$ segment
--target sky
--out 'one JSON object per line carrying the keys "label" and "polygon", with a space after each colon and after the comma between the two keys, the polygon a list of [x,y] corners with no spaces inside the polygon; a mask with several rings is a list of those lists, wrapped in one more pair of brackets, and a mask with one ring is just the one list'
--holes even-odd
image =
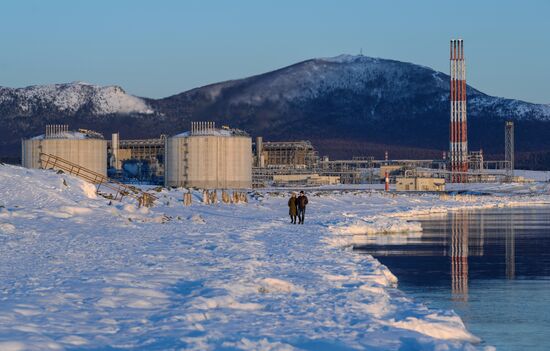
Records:
{"label": "sky", "polygon": [[416,63],[448,73],[449,39],[464,38],[468,83],[487,94],[550,104],[550,0],[519,1],[491,0],[458,2],[437,0],[377,0],[272,0],[183,0],[179,1],[101,0],[78,1],[70,0],[0,0],[0,86],[17,87],[32,85],[81,81],[102,85],[119,85],[131,94],[154,98],[165,97],[207,84],[259,74],[312,58],[336,56],[340,54],[359,54]]}

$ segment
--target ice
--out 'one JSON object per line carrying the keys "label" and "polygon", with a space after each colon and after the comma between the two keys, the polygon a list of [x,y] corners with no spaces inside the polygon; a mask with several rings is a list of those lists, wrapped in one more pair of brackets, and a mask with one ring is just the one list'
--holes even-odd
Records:
{"label": "ice", "polygon": [[480,339],[468,332],[467,332],[461,319],[457,316],[443,316],[434,314],[430,314],[421,319],[414,317],[408,317],[404,320],[398,321],[390,321],[390,324],[404,329],[413,330],[432,337],[440,339],[449,339],[468,340],[474,343],[478,343]]}
{"label": "ice", "polygon": [[[405,349],[454,350],[475,348],[476,338],[468,332],[457,315],[448,311],[432,311],[399,291],[397,277],[372,256],[352,253],[348,246],[377,231],[387,232],[388,240],[406,240],[408,236],[420,235],[415,217],[470,207],[511,206],[550,202],[547,183],[490,185],[490,194],[482,195],[389,194],[363,187],[308,190],[309,205],[304,226],[289,223],[286,191],[265,189],[246,204],[237,206],[228,204],[183,206],[181,199],[187,189],[164,190],[158,193],[159,201],[150,209],[138,208],[131,198],[118,203],[93,194],[92,186],[77,178],[55,172],[0,165],[0,350],[113,349],[174,349],[207,350],[224,349],[262,350],[376,349],[393,350]],[[200,191],[193,190],[196,199],[200,199]]]}
{"label": "ice", "polygon": [[361,235],[385,233],[387,234],[394,233],[421,232],[422,230],[420,223],[416,222],[411,222],[395,218],[385,219],[387,218],[381,218],[373,222],[359,221],[347,226],[341,227],[333,227],[332,230],[337,233],[342,234]]}

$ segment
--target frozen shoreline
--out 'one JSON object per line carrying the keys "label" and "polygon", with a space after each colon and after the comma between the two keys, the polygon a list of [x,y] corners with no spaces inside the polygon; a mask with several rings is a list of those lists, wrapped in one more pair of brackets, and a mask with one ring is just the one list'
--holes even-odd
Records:
{"label": "frozen shoreline", "polygon": [[151,209],[138,209],[132,202],[108,204],[108,200],[96,198],[90,185],[70,176],[9,166],[0,166],[0,234],[0,350],[47,350],[85,348],[142,349],[240,349],[244,350],[343,349],[476,349],[473,345],[478,339],[467,331],[459,317],[448,311],[435,311],[413,301],[396,288],[397,280],[389,270],[372,257],[355,255],[346,248],[359,234],[378,231],[401,232],[419,229],[418,225],[407,221],[421,215],[439,213],[450,210],[488,206],[526,205],[550,201],[546,183],[527,184],[530,188],[498,189],[506,195],[475,197],[441,197],[431,194],[389,194],[360,190],[338,190],[331,192],[311,192],[305,226],[290,225],[287,220],[286,193],[263,192],[248,204],[207,206],[199,203],[200,193],[194,195],[194,205],[185,209],[181,204],[182,190],[161,191],[159,205]]}

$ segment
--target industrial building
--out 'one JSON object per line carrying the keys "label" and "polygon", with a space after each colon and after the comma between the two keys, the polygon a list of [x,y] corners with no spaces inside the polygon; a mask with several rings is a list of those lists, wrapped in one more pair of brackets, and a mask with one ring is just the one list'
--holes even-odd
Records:
{"label": "industrial building", "polygon": [[77,131],[70,131],[67,125],[47,125],[44,134],[28,139],[22,140],[22,166],[29,168],[41,168],[40,153],[44,154],[53,155],[78,165],[102,175],[106,177],[107,171],[107,142],[101,134],[90,130],[80,129]]}
{"label": "industrial building", "polygon": [[166,139],[165,150],[165,186],[176,186],[193,187],[205,189],[240,189],[252,187],[252,140],[248,134],[241,130],[226,127],[216,128],[214,122],[192,122],[191,130]]}
{"label": "industrial building", "polygon": [[436,191],[438,192],[445,191],[445,178],[417,177],[398,177],[396,180],[396,191]]}
{"label": "industrial building", "polygon": [[[276,178],[280,183],[282,179],[290,180],[295,178],[306,179],[309,174],[336,177],[344,184],[374,183],[379,182],[388,174],[391,182],[400,182],[399,187],[420,190],[430,189],[437,190],[444,188],[444,182],[480,182],[511,181],[517,178],[513,177],[514,151],[514,126],[512,122],[507,122],[505,128],[505,151],[506,159],[502,161],[485,160],[482,150],[476,151],[468,151],[466,66],[464,50],[464,40],[454,38],[450,43],[450,127],[448,159],[445,154],[441,159],[425,160],[391,160],[386,156],[384,160],[376,160],[372,157],[355,157],[350,160],[330,160],[326,157],[320,159],[309,141],[292,142],[279,142],[263,143],[261,138],[257,138],[255,166],[253,170],[254,186],[270,186]],[[412,171],[415,175],[412,179],[413,183],[398,178]]]}
{"label": "industrial building", "polygon": [[[252,170],[253,187],[263,187],[271,185],[275,183],[280,184],[285,179],[284,183],[296,183],[299,177],[301,183],[307,183],[307,179],[311,180],[315,178],[314,174],[317,167],[318,159],[317,153],[310,141],[291,141],[263,142],[263,138],[259,136],[256,140],[254,147],[254,166]],[[277,176],[277,181],[273,178]]]}
{"label": "industrial building", "polygon": [[[140,182],[210,189],[265,187],[275,185],[298,185],[312,186],[337,183],[350,184],[381,183],[388,176],[391,183],[398,183],[398,187],[406,190],[441,189],[439,178],[448,182],[479,182],[512,181],[519,179],[514,176],[514,122],[505,122],[505,161],[486,161],[482,150],[468,151],[466,103],[466,69],[463,39],[453,39],[450,43],[450,123],[449,150],[441,159],[423,160],[390,160],[387,151],[384,160],[376,160],[371,156],[340,160],[330,160],[327,156],[321,158],[309,140],[264,142],[261,136],[257,136],[253,151],[251,138],[243,131],[226,127],[218,128],[211,122],[193,122],[190,131],[167,138],[164,134],[158,138],[121,140],[119,133],[114,133],[110,142],[105,141],[100,134],[87,130],[69,131],[67,126],[47,126],[45,134],[31,139],[23,140],[22,151],[23,166],[40,168],[39,153],[46,153],[57,156],[111,178],[126,183]],[[422,179],[436,179],[428,187]],[[410,183],[411,174],[416,183]]]}
{"label": "industrial building", "polygon": [[253,171],[253,187],[265,187],[273,185],[291,185],[302,184],[308,186],[313,186],[327,184],[355,184],[378,183],[384,180],[387,171],[393,181],[407,170],[419,168],[433,169],[443,173],[446,173],[446,162],[442,160],[391,160],[387,159],[381,160],[376,160],[372,157],[354,157],[349,160],[330,160],[327,156],[319,158],[316,150],[310,141],[297,141],[263,142],[262,137],[257,137],[255,145],[255,157]]}
{"label": "industrial building", "polygon": [[313,172],[308,174],[287,174],[273,175],[273,186],[312,186],[333,185],[340,184],[340,178],[337,176],[322,176]]}
{"label": "industrial building", "polygon": [[303,168],[311,168],[315,166],[318,160],[318,155],[310,141],[294,141],[272,142],[263,142],[262,137],[256,137],[256,143],[255,162],[258,167],[280,167]]}
{"label": "industrial building", "polygon": [[120,133],[113,133],[112,138],[108,145],[109,173],[109,177],[125,181],[133,181],[146,182],[154,184],[164,183],[164,159],[166,136],[162,135],[158,138],[120,140]]}

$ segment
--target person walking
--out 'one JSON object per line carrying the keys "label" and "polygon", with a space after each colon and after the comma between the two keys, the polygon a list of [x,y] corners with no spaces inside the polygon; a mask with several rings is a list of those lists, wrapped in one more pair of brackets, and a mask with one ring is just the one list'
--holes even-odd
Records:
{"label": "person walking", "polygon": [[297,201],[296,194],[293,192],[288,202],[289,210],[289,214],[291,219],[291,223],[293,224],[296,224],[297,211]]}
{"label": "person walking", "polygon": [[297,199],[297,203],[298,215],[299,224],[304,224],[304,222],[306,206],[308,203],[308,199],[305,195],[304,191],[300,191],[300,195]]}

